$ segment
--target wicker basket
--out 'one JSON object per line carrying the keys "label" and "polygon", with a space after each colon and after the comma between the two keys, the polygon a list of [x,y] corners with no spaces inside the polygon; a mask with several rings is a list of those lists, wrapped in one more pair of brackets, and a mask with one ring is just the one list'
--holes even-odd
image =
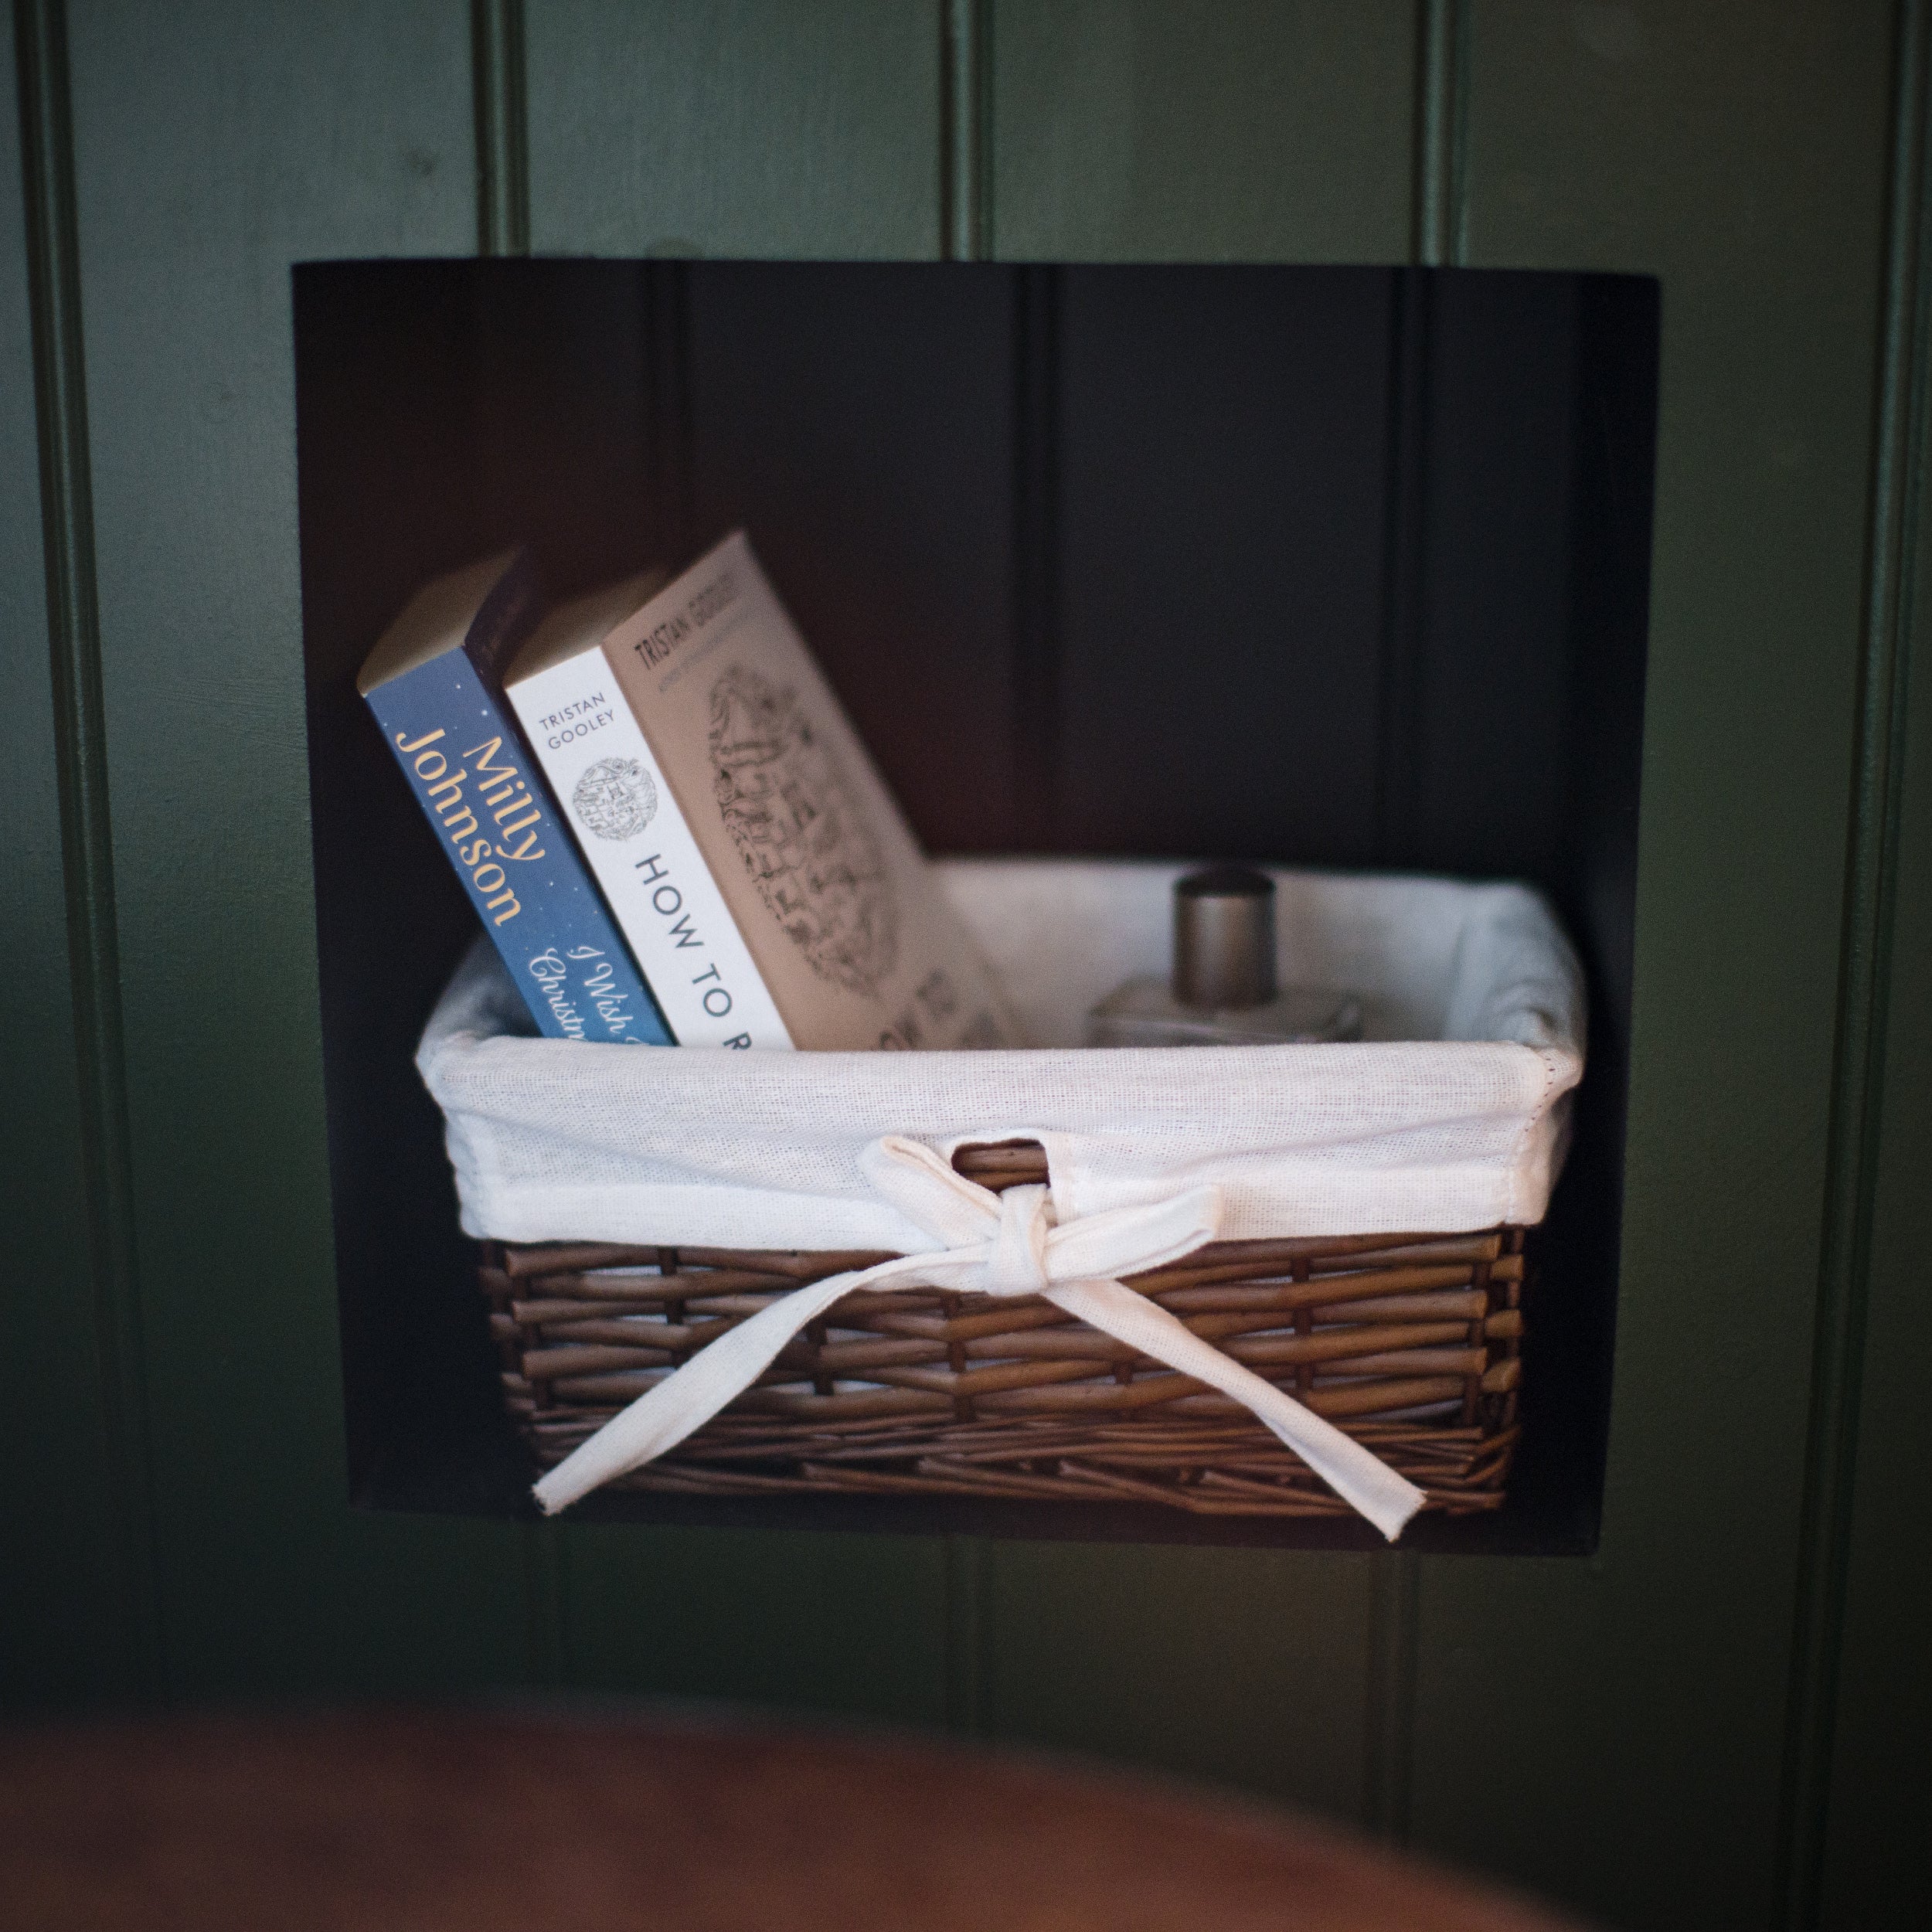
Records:
{"label": "wicker basket", "polygon": [[[1346,1516],[1349,1508],[1239,1405],[1031,1298],[997,1301],[920,1289],[855,1292],[787,1346],[760,1381],[671,1454],[617,1480],[611,1487],[688,1494],[882,1493],[1156,1503],[1211,1515]],[[1345,1430],[1426,1492],[1426,1509],[1462,1514],[1500,1506],[1517,1437],[1523,1230],[1504,1226],[1485,1232],[1221,1242],[1131,1281],[1202,1335]],[[541,1464],[552,1467],[621,1408],[717,1335],[799,1284],[885,1259],[883,1255],[561,1244],[489,1245],[481,1270],[509,1408]],[[1047,1178],[1035,1143],[962,1148],[957,1171],[995,1190]]]}

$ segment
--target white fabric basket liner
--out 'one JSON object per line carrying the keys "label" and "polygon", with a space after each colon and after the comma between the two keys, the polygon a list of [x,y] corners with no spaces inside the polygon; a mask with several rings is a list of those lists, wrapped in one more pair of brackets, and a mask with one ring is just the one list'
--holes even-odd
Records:
{"label": "white fabric basket liner", "polygon": [[1058,860],[941,861],[944,886],[1002,984],[1032,1049],[971,1053],[785,1053],[566,1043],[529,1037],[520,1001],[488,943],[479,937],[436,1008],[420,1045],[418,1068],[445,1116],[464,1231],[477,1237],[753,1248],[924,1250],[930,1237],[869,1187],[858,1157],[883,1134],[921,1140],[947,1157],[961,1143],[1033,1138],[1046,1147],[1056,1219],[1166,1200],[1185,1187],[1220,1186],[1223,1239],[1466,1230],[1541,1219],[1565,1148],[1569,1097],[1582,1073],[1585,1005],[1580,966],[1545,901],[1522,886],[1275,871],[1282,983],[1349,988],[1362,1001],[1366,1038],[1358,1043],[1097,1051],[1078,1046],[1086,1010],[1128,975],[1167,971],[1175,864]]}

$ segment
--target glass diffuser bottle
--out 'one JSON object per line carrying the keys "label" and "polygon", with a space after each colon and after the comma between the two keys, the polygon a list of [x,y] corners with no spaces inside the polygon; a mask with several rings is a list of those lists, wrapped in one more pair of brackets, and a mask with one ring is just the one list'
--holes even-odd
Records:
{"label": "glass diffuser bottle", "polygon": [[1148,975],[1130,980],[1094,1006],[1088,1016],[1087,1044],[1097,1046],[1156,1046],[1303,1043],[1354,1039],[1362,1035],[1361,1012],[1355,1000],[1335,991],[1278,988],[1276,974],[1275,887],[1272,879],[1250,868],[1218,866],[1185,875],[1175,886],[1173,967],[1171,981]]}

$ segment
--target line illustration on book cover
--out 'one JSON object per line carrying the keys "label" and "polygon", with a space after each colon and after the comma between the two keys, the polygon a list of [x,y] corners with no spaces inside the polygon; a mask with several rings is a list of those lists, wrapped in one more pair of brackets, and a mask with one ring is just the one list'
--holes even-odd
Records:
{"label": "line illustration on book cover", "polygon": [[580,777],[571,795],[573,808],[585,827],[596,836],[617,842],[636,837],[648,826],[658,810],[658,793],[655,781],[638,760],[609,757],[590,765]]}
{"label": "line illustration on book cover", "polygon": [[818,975],[855,993],[872,995],[898,963],[898,911],[893,883],[873,831],[847,784],[835,752],[812,728],[794,689],[778,688],[742,665],[732,665],[717,679],[710,693],[709,741],[717,803],[731,837],[767,907]]}
{"label": "line illustration on book cover", "polygon": [[510,700],[583,852],[680,1044],[740,1049],[965,1049],[1012,1043],[1018,1036],[998,988],[827,680],[739,531],[672,579],[644,570],[555,610],[519,649],[505,679]]}

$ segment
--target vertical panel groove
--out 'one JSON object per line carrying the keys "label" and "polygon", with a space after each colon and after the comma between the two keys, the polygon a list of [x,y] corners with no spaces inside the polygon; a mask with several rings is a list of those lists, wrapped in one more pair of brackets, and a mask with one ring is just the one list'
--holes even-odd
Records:
{"label": "vertical panel groove", "polygon": [[1793,1929],[1815,1924],[1819,1903],[1856,1454],[1879,1112],[1883,1096],[1886,1009],[1902,791],[1903,687],[1927,405],[1929,286],[1925,128],[1929,83],[1927,23],[1920,0],[1903,0],[1898,23],[1893,144],[1866,581],[1866,606],[1821,1257],[1779,1836],[1781,1922]]}
{"label": "vertical panel groove", "polygon": [[524,1668],[530,1682],[549,1688],[560,1687],[565,1681],[563,1651],[564,1558],[561,1526],[546,1522],[520,1525],[526,1621]]}
{"label": "vertical panel groove", "polygon": [[1364,1822],[1379,1835],[1396,1843],[1406,1843],[1410,1835],[1411,1776],[1414,1735],[1420,1560],[1413,1551],[1390,1550],[1374,1556],[1370,1596],[1369,1680],[1366,1702],[1368,1731]]}
{"label": "vertical panel groove", "polygon": [[954,1535],[945,1539],[944,1578],[946,1604],[944,1714],[948,1729],[966,1736],[984,1736],[988,1731],[991,1692],[987,1655],[988,1621],[987,1606],[990,1559],[985,1538]]}
{"label": "vertical panel groove", "polygon": [[[1397,277],[1392,319],[1389,414],[1389,519],[1385,553],[1384,624],[1377,782],[1377,849],[1382,863],[1406,862],[1414,832],[1420,695],[1414,687],[1420,668],[1420,580],[1426,536],[1423,474],[1427,430],[1429,293],[1426,274]],[[1418,1664],[1421,1560],[1412,1553],[1392,1550],[1373,1556],[1369,1685],[1365,1705],[1365,1823],[1379,1835],[1399,1844],[1409,1838]],[[1468,26],[1461,0],[1422,0],[1418,17],[1417,104],[1413,129],[1412,257],[1424,268],[1438,267],[1462,257]]]}
{"label": "vertical panel groove", "polygon": [[1060,761],[1061,656],[1058,617],[1059,547],[1058,301],[1060,269],[1027,265],[1016,270],[1015,341],[1015,406],[1014,685],[1019,729],[1016,764],[1019,786],[1019,849],[1060,849],[1064,830],[1062,792],[1057,776]]}
{"label": "vertical panel groove", "polygon": [[[941,0],[941,256],[955,261],[984,260],[992,253],[985,216],[989,206],[990,80],[988,0]],[[964,1736],[985,1736],[991,1727],[990,1588],[992,1556],[984,1538],[955,1536],[947,1539],[944,1566],[946,1610],[944,1713],[948,1728]],[[1025,657],[1029,637],[1020,600],[1027,594],[1026,566],[1022,560],[1015,572],[1015,643],[1024,691]],[[1015,332],[1015,381],[1024,403],[1024,336]],[[1023,536],[1017,557],[1026,556]]]}
{"label": "vertical panel groove", "polygon": [[15,13],[58,787],[88,1219],[89,1264],[94,1287],[94,1319],[121,1547],[121,1570],[136,1637],[138,1681],[151,1692],[163,1686],[164,1660],[147,1421],[109,798],[109,780],[97,596],[77,227],[65,17],[61,0],[20,0]]}
{"label": "vertical panel groove", "polygon": [[667,562],[680,565],[689,559],[697,542],[697,477],[692,383],[690,281],[687,264],[672,260],[648,263],[643,270],[649,477],[662,522]]}
{"label": "vertical panel groove", "polygon": [[1392,277],[1384,553],[1376,785],[1376,851],[1377,863],[1389,866],[1410,863],[1416,843],[1422,769],[1421,665],[1422,590],[1427,544],[1423,481],[1427,445],[1427,352],[1431,291],[1427,270],[1400,270]]}
{"label": "vertical panel groove", "polygon": [[[471,78],[476,171],[478,252],[486,258],[526,256],[531,247],[525,19],[522,0],[471,0]],[[567,1621],[563,1532],[548,1523],[522,1525],[520,1534],[525,1623],[525,1672],[533,1682],[554,1687],[566,1680]]]}
{"label": "vertical panel groove", "polygon": [[1423,0],[1419,28],[1418,93],[1413,246],[1414,257],[1424,266],[1437,267],[1461,258],[1464,250],[1464,196],[1468,23],[1461,0]]}
{"label": "vertical panel groove", "polygon": [[485,256],[515,256],[530,252],[530,226],[523,0],[472,0],[471,23],[475,148],[478,184],[478,252]]}
{"label": "vertical panel groove", "polygon": [[964,261],[984,259],[988,252],[982,220],[986,200],[986,23],[985,0],[943,0],[941,38],[940,253],[944,259]]}

